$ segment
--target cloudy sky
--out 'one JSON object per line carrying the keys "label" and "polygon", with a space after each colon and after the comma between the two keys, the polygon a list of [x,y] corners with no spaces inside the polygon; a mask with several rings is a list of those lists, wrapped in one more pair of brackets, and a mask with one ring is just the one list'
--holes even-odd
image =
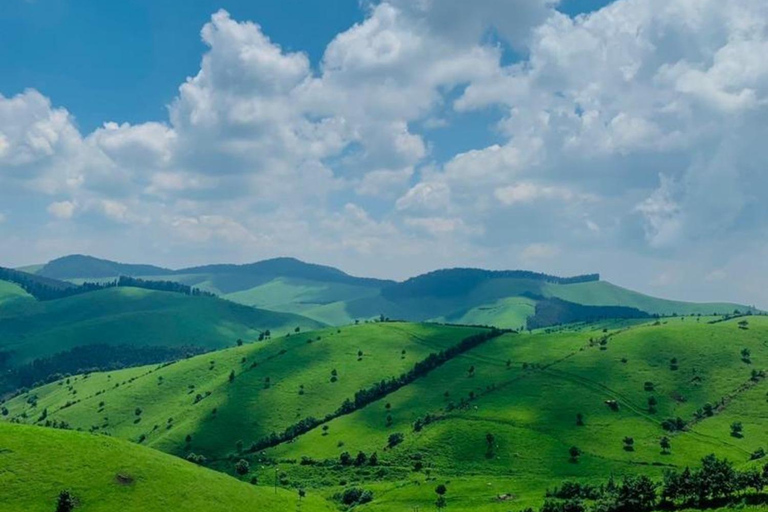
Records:
{"label": "cloudy sky", "polygon": [[284,255],[337,266],[355,274],[400,278],[439,267],[523,268],[562,274],[599,272],[610,281],[659,296],[694,300],[735,300],[768,308],[768,19],[766,0],[369,0],[189,1],[181,14],[173,2],[142,0],[126,3],[54,0],[5,0],[0,30],[0,266],[23,265],[74,253],[178,267],[209,262],[244,262]]}

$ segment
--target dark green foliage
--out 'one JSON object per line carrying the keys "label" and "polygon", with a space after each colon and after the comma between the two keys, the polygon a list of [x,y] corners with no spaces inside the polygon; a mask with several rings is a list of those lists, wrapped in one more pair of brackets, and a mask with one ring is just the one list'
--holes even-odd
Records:
{"label": "dark green foliage", "polygon": [[405,436],[401,433],[394,433],[389,435],[388,440],[388,444],[387,444],[389,448],[392,448],[403,442]]}
{"label": "dark green foliage", "polygon": [[373,495],[371,491],[366,490],[359,488],[353,487],[343,491],[343,492],[339,497],[340,501],[345,505],[349,506],[368,503],[373,500]]}
{"label": "dark green foliage", "polygon": [[61,492],[58,497],[57,502],[56,512],[72,512],[75,508],[76,504],[74,496],[70,492],[65,490]]}
{"label": "dark green foliage", "polygon": [[65,374],[79,374],[100,371],[110,371],[124,368],[179,360],[204,353],[206,348],[191,346],[168,347],[160,346],[144,346],[96,344],[76,347],[49,357],[36,359],[30,363],[10,370],[7,380],[13,388],[28,387],[38,383],[48,383],[59,379]]}
{"label": "dark green foliage", "polygon": [[235,465],[235,469],[236,473],[242,476],[243,475],[247,474],[250,470],[250,463],[246,460],[244,459],[240,459]]}

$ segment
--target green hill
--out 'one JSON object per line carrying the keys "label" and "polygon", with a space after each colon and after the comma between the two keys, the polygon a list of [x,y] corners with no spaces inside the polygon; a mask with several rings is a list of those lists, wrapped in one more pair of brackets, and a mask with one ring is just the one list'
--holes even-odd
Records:
{"label": "green hill", "polygon": [[[20,297],[27,300],[15,300],[2,309],[0,325],[0,362],[24,373],[16,379],[17,385],[27,385],[44,378],[50,373],[71,373],[81,369],[97,367],[106,368],[117,362],[125,366],[182,357],[189,352],[197,352],[233,346],[238,339],[255,340],[268,330],[277,335],[292,331],[296,328],[317,328],[320,323],[295,315],[255,309],[212,297],[202,297],[134,288],[111,288],[51,301],[34,301],[20,293],[18,289],[5,283],[0,289],[1,297]],[[157,352],[162,347],[166,352]]]}
{"label": "green hill", "polygon": [[11,303],[22,301],[30,301],[35,299],[18,285],[7,281],[0,281],[0,307],[6,308]]}
{"label": "green hill", "polygon": [[[451,351],[481,329],[398,323],[369,324],[283,337],[264,344],[244,345],[174,363],[75,377],[35,389],[5,403],[6,418],[28,423],[66,423],[69,427],[105,432],[185,457],[190,452],[205,454],[208,466],[232,473],[232,458],[244,457],[252,462],[251,474],[262,481],[278,474],[281,487],[306,488],[329,499],[353,487],[372,491],[374,500],[359,509],[384,512],[434,507],[436,484],[446,483],[449,510],[502,512],[540,506],[546,490],[569,480],[599,484],[614,476],[646,474],[659,481],[664,470],[695,466],[710,452],[733,461],[738,468],[761,467],[767,459],[750,462],[751,455],[768,446],[767,414],[768,317],[752,316],[725,320],[714,317],[691,317],[654,320],[619,320],[489,338],[466,350]],[[338,415],[332,413],[358,390],[371,389],[432,360],[440,352],[450,354],[418,376]],[[258,442],[289,430],[292,434],[271,447]],[[354,460],[363,451],[363,463],[339,463],[345,451]],[[735,438],[730,431],[733,422],[741,422],[744,434]],[[318,419],[306,429],[293,428],[309,416]],[[575,445],[582,452],[576,463],[570,460],[569,449]],[[663,453],[658,440],[669,437],[671,452]],[[367,457],[376,452],[378,461],[372,467]],[[631,451],[623,439],[632,437]]]}
{"label": "green hill", "polygon": [[465,324],[486,324],[505,328],[534,327],[615,317],[644,317],[656,315],[707,315],[756,310],[747,306],[727,303],[699,304],[661,299],[631,291],[600,280],[600,275],[592,274],[566,278],[526,271],[495,271],[461,268],[438,270],[400,282],[351,276],[335,268],[307,263],[291,258],[278,258],[245,265],[211,265],[175,270],[146,265],[128,265],[82,256],[69,256],[51,262],[38,270],[37,275],[66,279],[75,283],[113,279],[121,275],[177,282],[216,294],[230,301],[273,311],[298,314],[325,324],[344,325],[359,320],[377,318],[382,314],[390,318],[416,322],[431,321]]}
{"label": "green hill", "polygon": [[[55,510],[59,492],[69,490],[77,501],[76,512],[109,512],[117,510],[126,512],[209,511],[233,512],[258,510],[273,511],[290,510],[299,507],[296,492],[251,485],[160,452],[105,436],[43,428],[0,423],[0,512],[49,512]],[[308,512],[334,510],[331,506],[311,491],[302,501],[300,509]]]}
{"label": "green hill", "polygon": [[34,266],[29,269],[35,270],[35,274],[40,276],[57,279],[69,279],[86,278],[90,279],[115,278],[122,275],[131,276],[154,276],[166,274],[172,272],[167,269],[150,265],[125,264],[83,255],[72,255],[54,260],[40,267]]}
{"label": "green hill", "polygon": [[[281,432],[305,417],[323,418],[335,411],[358,390],[402,373],[432,352],[449,347],[479,329],[403,324],[380,324],[324,330],[278,338],[268,343],[249,344],[164,365],[135,368],[58,381],[33,391],[35,406],[31,409],[27,399],[17,398],[6,405],[10,418],[36,420],[43,409],[47,409],[46,421],[63,421],[75,428],[101,431],[132,440],[139,440],[172,453],[185,455],[191,450],[214,459],[225,458],[235,450],[236,441],[242,440],[246,448],[274,432]],[[192,435],[192,443],[186,443],[186,435]],[[137,407],[142,409],[140,416],[134,414]]]}

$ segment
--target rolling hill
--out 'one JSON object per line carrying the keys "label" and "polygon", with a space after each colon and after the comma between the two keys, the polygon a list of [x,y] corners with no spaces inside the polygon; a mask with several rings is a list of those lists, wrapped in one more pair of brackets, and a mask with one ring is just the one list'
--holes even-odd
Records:
{"label": "rolling hill", "polygon": [[[541,506],[546,490],[567,480],[598,484],[612,476],[647,475],[659,481],[664,470],[696,465],[710,452],[733,461],[738,468],[761,467],[766,459],[749,461],[767,447],[768,317],[746,316],[738,318],[698,317],[611,320],[524,333],[495,333],[486,329],[389,322],[321,330],[223,350],[174,363],[78,376],[34,389],[3,404],[5,418],[26,423],[55,424],[110,434],[179,455],[204,454],[210,467],[232,473],[232,461],[242,457],[251,461],[251,475],[261,480],[278,477],[281,487],[305,488],[334,501],[352,487],[372,491],[373,500],[359,509],[383,512],[430,508],[435,502],[435,485],[446,484],[449,510],[501,512]],[[739,421],[744,429],[738,437],[731,434],[731,424]],[[658,442],[665,436],[671,440],[669,454],[661,449]],[[569,458],[569,450],[576,445],[582,453],[575,462]],[[402,379],[413,368],[429,368],[410,379]],[[760,510],[760,504],[740,509]],[[368,458],[377,453],[375,465]]]}
{"label": "rolling hill", "polygon": [[261,310],[215,298],[127,287],[102,289],[55,300],[37,301],[11,282],[0,281],[0,366],[12,371],[0,376],[6,387],[28,386],[56,373],[73,373],[83,369],[129,366],[180,358],[190,354],[232,346],[240,339],[251,341],[263,336],[265,332],[283,334],[298,328],[317,328],[323,324],[292,314]]}
{"label": "rolling hill", "polygon": [[344,325],[359,320],[386,317],[414,322],[431,321],[452,323],[493,325],[504,328],[537,327],[602,318],[725,314],[735,311],[755,311],[752,307],[728,303],[691,303],[661,299],[634,292],[601,280],[597,273],[565,278],[527,271],[494,271],[462,268],[438,270],[400,282],[351,276],[335,268],[307,263],[291,258],[278,258],[245,265],[212,265],[175,270],[145,265],[126,265],[83,256],[69,256],[50,262],[37,270],[37,275],[64,278],[79,283],[89,280],[112,279],[122,275],[179,282],[211,292],[231,301],[268,310],[298,314],[329,325]]}
{"label": "rolling hill", "polygon": [[[258,510],[289,510],[299,506],[296,492],[251,485],[171,456],[106,436],[11,424],[0,422],[0,512],[47,512],[55,510],[59,493],[67,489],[75,499],[77,512],[104,512],[118,510],[126,512],[207,511],[236,512]],[[327,502],[310,491],[299,507],[308,512],[334,510]]]}

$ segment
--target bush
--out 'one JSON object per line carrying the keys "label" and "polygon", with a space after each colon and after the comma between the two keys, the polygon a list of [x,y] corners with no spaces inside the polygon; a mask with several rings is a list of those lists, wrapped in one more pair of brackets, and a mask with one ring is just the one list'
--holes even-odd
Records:
{"label": "bush", "polygon": [[250,464],[247,460],[243,459],[240,459],[235,465],[235,470],[237,474],[242,475],[246,475],[250,470]]}
{"label": "bush", "polygon": [[351,506],[354,505],[367,503],[373,500],[373,495],[371,491],[353,487],[345,490],[340,497],[340,501],[345,505]]}

